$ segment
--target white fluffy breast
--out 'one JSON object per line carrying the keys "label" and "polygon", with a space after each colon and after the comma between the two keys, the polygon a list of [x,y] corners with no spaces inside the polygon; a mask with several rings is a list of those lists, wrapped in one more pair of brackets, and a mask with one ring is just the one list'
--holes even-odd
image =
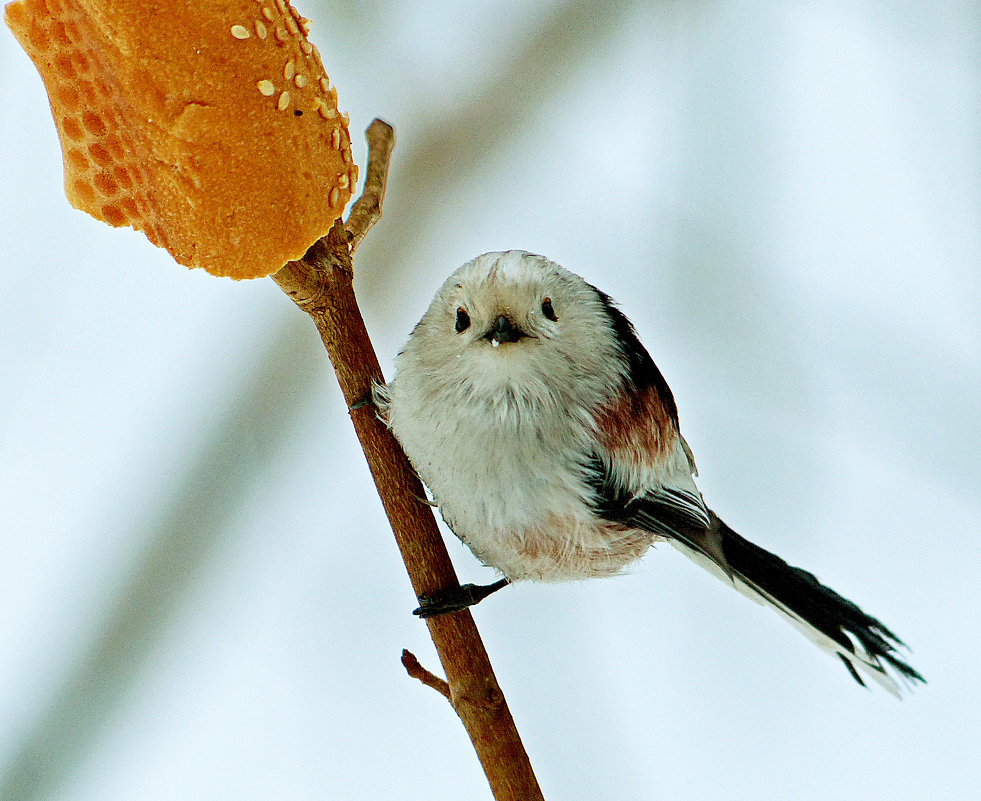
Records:
{"label": "white fluffy breast", "polygon": [[[590,446],[584,433],[593,425],[588,412],[541,401],[543,387],[536,387],[536,400],[531,402],[519,391],[501,390],[492,402],[476,396],[480,385],[488,383],[494,366],[477,374],[474,381],[450,386],[438,393],[431,378],[421,383],[412,368],[405,369],[403,356],[398,361],[398,373],[388,389],[388,421],[418,473],[433,493],[445,518],[456,534],[477,550],[480,537],[503,531],[516,532],[539,524],[548,516],[584,507],[590,493],[581,469],[582,455]],[[501,359],[508,357],[507,349],[519,345],[515,343],[501,346]],[[579,416],[578,425],[570,425],[574,416]]]}
{"label": "white fluffy breast", "polygon": [[645,553],[653,538],[645,533],[624,531],[599,521],[591,510],[592,492],[581,465],[590,444],[572,432],[589,430],[587,426],[574,426],[561,414],[524,409],[519,402],[491,410],[478,410],[468,403],[455,404],[449,414],[429,413],[404,403],[398,379],[390,388],[390,425],[422,479],[430,489],[445,521],[481,561],[513,579],[552,581],[615,574]]}

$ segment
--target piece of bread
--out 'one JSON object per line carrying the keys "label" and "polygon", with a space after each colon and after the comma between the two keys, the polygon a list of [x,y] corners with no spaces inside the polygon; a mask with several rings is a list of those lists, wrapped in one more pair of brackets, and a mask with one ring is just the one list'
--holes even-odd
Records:
{"label": "piece of bread", "polygon": [[307,35],[309,24],[284,0],[16,0],[5,7],[5,21],[37,67],[46,87],[63,149],[66,196],[74,206],[114,226],[128,225],[143,231],[151,242],[167,249],[180,264],[239,279],[269,275],[305,252],[340,216],[358,179],[352,159],[347,116],[337,112],[337,96]]}

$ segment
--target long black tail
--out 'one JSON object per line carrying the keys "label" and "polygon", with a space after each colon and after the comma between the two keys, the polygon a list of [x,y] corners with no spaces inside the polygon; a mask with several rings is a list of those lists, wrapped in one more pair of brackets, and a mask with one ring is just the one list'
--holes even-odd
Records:
{"label": "long black tail", "polygon": [[748,541],[711,513],[711,525],[701,542],[685,538],[672,540],[674,545],[715,574],[732,582],[743,594],[780,612],[817,644],[838,656],[858,683],[865,686],[863,676],[872,678],[897,696],[900,690],[894,675],[909,687],[926,680],[899,656],[897,649],[906,645],[879,620],[862,611],[857,605],[821,583],[812,573],[790,565],[779,557]]}

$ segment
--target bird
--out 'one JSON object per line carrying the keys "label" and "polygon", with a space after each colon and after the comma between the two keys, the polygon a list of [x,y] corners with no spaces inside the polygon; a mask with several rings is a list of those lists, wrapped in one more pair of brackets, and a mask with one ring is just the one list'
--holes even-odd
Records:
{"label": "bird", "polygon": [[735,532],[706,504],[696,482],[695,458],[680,431],[677,406],[670,388],[626,316],[606,293],[543,256],[519,250],[484,253],[448,276],[395,359],[395,378],[374,388],[373,402],[429,491],[447,526],[484,563],[502,576],[489,585],[464,584],[422,597],[415,613],[424,618],[461,611],[515,581],[555,582],[620,575],[658,542],[666,542],[751,599],[777,611],[826,651],[838,657],[859,685],[871,678],[895,695],[926,680],[900,654],[906,645],[885,625],[799,567],[795,567]]}

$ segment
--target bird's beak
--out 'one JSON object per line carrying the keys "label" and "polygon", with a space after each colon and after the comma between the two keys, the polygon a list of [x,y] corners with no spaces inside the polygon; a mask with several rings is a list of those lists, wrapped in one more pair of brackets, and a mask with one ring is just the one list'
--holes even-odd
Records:
{"label": "bird's beak", "polygon": [[495,320],[491,329],[485,334],[485,338],[488,339],[493,347],[498,347],[501,343],[510,342],[515,342],[527,335],[505,314],[500,314]]}

